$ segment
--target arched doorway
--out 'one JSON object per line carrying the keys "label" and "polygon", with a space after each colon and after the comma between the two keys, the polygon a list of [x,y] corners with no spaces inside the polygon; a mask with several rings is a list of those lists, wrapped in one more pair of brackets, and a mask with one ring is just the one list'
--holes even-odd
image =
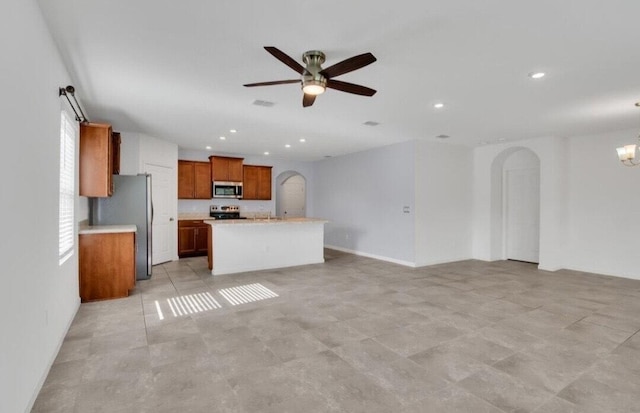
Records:
{"label": "arched doorway", "polygon": [[306,217],[306,179],[299,173],[295,171],[288,171],[280,174],[276,180],[276,214],[287,218],[296,217]]}
{"label": "arched doorway", "polygon": [[540,246],[540,161],[537,155],[529,149],[520,147],[505,150],[496,157],[492,165],[492,257],[539,263]]}

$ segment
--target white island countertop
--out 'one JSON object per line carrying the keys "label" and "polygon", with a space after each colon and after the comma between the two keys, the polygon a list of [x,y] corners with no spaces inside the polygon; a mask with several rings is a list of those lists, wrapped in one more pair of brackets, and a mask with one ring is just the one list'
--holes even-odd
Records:
{"label": "white island countertop", "polygon": [[314,218],[288,218],[284,219],[280,218],[262,218],[258,219],[249,218],[245,219],[225,219],[221,220],[205,219],[205,223],[215,226],[224,225],[263,225],[286,224],[327,223],[328,221],[324,219]]}
{"label": "white island countertop", "polygon": [[99,225],[95,226],[80,226],[78,233],[81,234],[96,234],[113,233],[117,233],[136,232],[137,230],[136,225]]}

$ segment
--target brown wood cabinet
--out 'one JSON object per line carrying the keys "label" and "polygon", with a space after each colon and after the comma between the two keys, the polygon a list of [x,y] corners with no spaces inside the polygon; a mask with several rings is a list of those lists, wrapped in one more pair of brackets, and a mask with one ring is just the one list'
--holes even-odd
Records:
{"label": "brown wood cabinet", "polygon": [[82,302],[126,297],[135,286],[135,232],[125,232],[121,233],[111,233],[79,234],[79,276],[80,296]]}
{"label": "brown wood cabinet", "polygon": [[90,197],[107,197],[113,195],[113,182],[112,178],[113,170],[113,143],[112,130],[111,126],[107,124],[89,123],[80,123],[80,130],[79,155],[79,195]]}
{"label": "brown wood cabinet", "polygon": [[178,253],[179,257],[198,256],[203,256],[207,255],[208,248],[209,230],[210,226],[201,220],[180,220],[178,223]]}
{"label": "brown wood cabinet", "polygon": [[178,160],[178,199],[212,199],[211,165],[209,162],[190,161]]}
{"label": "brown wood cabinet", "polygon": [[238,158],[214,156],[210,156],[209,158],[211,165],[211,181],[243,182],[243,158]]}
{"label": "brown wood cabinet", "polygon": [[119,132],[113,132],[112,135],[112,174],[116,175],[120,175],[120,157],[121,135]]}
{"label": "brown wood cabinet", "polygon": [[272,166],[266,166],[244,165],[243,170],[244,179],[243,184],[243,200],[271,200],[272,194]]}

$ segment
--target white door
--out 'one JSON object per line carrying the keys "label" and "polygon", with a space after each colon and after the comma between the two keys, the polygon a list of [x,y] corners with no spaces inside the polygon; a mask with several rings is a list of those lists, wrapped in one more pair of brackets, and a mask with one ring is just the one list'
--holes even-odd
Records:
{"label": "white door", "polygon": [[300,175],[294,175],[287,179],[282,185],[282,209],[285,217],[305,217],[306,215],[305,207],[306,199],[306,194],[305,179]]}
{"label": "white door", "polygon": [[506,194],[506,254],[508,259],[539,263],[539,218],[540,204],[539,195],[540,191],[539,174],[539,169],[517,169],[507,170],[505,182]]}
{"label": "white door", "polygon": [[173,174],[172,168],[149,164],[145,164],[145,172],[152,175],[152,198],[153,206],[152,241],[152,261],[153,265],[159,264],[164,262],[171,261],[173,257],[172,236],[175,232],[175,220],[171,212],[172,187],[171,182],[171,178]]}

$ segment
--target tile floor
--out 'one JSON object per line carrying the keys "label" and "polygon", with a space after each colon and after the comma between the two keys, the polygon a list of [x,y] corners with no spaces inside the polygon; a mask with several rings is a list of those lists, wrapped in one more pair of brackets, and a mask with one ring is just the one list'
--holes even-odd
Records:
{"label": "tile floor", "polygon": [[[130,298],[82,304],[34,407],[32,412],[281,412],[400,412],[640,412],[640,281],[567,271],[545,272],[528,263],[469,261],[414,269],[328,250],[325,264],[212,278],[202,257],[156,266],[152,280],[140,282]],[[279,296],[232,306],[219,290],[258,283]],[[239,296],[259,298],[264,295],[239,292]]]}

